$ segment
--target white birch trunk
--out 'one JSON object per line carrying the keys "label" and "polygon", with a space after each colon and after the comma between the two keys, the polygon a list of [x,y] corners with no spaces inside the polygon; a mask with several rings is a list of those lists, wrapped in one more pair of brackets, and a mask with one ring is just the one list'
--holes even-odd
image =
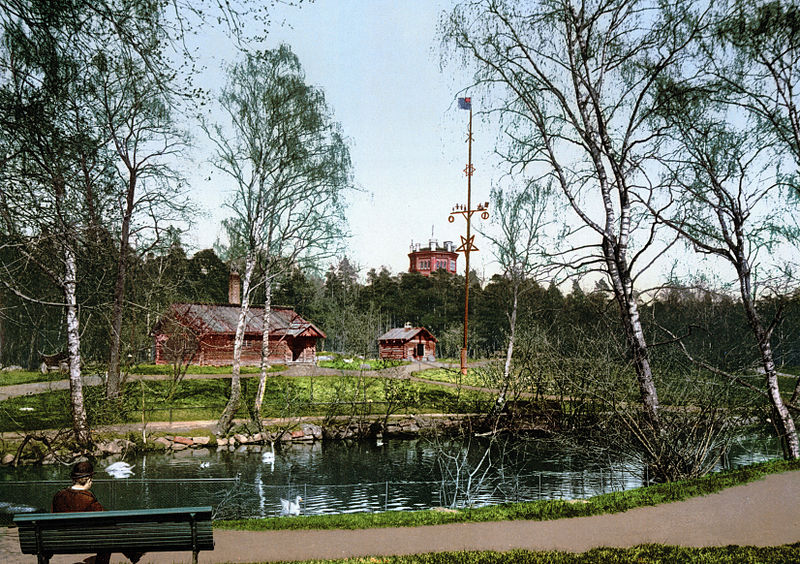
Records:
{"label": "white birch trunk", "polygon": [[66,307],[67,338],[68,342],[69,366],[70,397],[72,413],[73,429],[77,440],[80,445],[86,447],[90,442],[90,434],[87,416],[85,409],[82,386],[79,321],[76,294],[77,278],[76,258],[74,251],[67,242],[64,247],[65,272],[63,285]]}
{"label": "white birch trunk", "polygon": [[503,385],[496,401],[494,409],[496,413],[501,411],[504,407],[507,400],[507,396],[510,385],[513,351],[514,347],[518,305],[519,284],[516,283],[513,292],[513,298],[512,309],[510,317],[510,331],[504,367],[503,380]]}
{"label": "white birch trunk", "polygon": [[758,346],[765,375],[768,395],[774,412],[775,422],[786,459],[800,459],[800,443],[793,418],[789,412],[781,396],[777,374],[770,342],[770,337],[764,327],[753,300],[750,269],[748,261],[740,251],[737,255],[737,271],[740,282],[740,290],[746,314]]}
{"label": "white birch trunk", "polygon": [[242,298],[234,342],[230,398],[217,424],[215,431],[217,435],[226,435],[232,426],[235,415],[239,408],[241,397],[241,382],[240,378],[241,360],[241,354],[246,328],[246,319],[249,307],[250,288],[256,261],[255,252],[250,252],[246,259],[245,271],[242,281]]}
{"label": "white birch trunk", "polygon": [[653,377],[648,355],[647,346],[631,282],[629,275],[623,278],[622,272],[627,272],[624,265],[619,265],[616,261],[614,249],[607,239],[603,244],[603,249],[614,294],[619,307],[636,374],[642,405],[646,416],[655,430],[659,430],[660,426],[659,415],[659,400]]}
{"label": "white birch trunk", "polygon": [[265,391],[267,372],[270,367],[269,360],[269,344],[270,326],[271,304],[271,281],[269,278],[269,271],[265,275],[265,299],[263,319],[263,334],[261,352],[261,357],[259,381],[258,387],[254,403],[254,416],[256,419],[256,423],[261,429],[261,412]]}

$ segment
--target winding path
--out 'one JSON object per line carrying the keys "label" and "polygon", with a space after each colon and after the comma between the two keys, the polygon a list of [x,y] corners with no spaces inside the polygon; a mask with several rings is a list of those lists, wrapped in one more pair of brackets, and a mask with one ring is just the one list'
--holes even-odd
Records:
{"label": "winding path", "polygon": [[[502,551],[517,549],[581,552],[600,546],[627,547],[648,543],[655,543],[693,547],[737,545],[772,546],[800,542],[800,471],[767,476],[761,480],[686,501],[634,509],[623,513],[548,521],[510,521],[403,528],[316,531],[274,531],[258,532],[215,530],[215,551],[200,553],[202,563],[240,562],[259,562],[405,554],[457,550],[491,550]],[[35,557],[20,555],[16,529],[0,529],[0,561],[9,564],[32,563]],[[156,564],[191,561],[191,553],[153,553],[145,556],[142,561]],[[50,561],[54,564],[74,563],[81,558],[73,556],[56,556]],[[124,562],[121,556],[111,562]]]}

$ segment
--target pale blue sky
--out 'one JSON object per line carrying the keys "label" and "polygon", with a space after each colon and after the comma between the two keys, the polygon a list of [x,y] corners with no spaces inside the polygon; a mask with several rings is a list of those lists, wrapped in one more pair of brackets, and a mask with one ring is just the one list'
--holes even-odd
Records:
{"label": "pale blue sky", "polygon": [[[273,47],[282,42],[290,44],[306,71],[308,81],[322,88],[350,143],[355,181],[363,191],[352,195],[348,217],[351,231],[349,256],[363,271],[385,265],[394,273],[405,271],[410,240],[427,242],[433,226],[436,239],[458,241],[464,221],[446,222],[452,205],[466,201],[466,180],[462,171],[467,160],[466,132],[469,112],[457,109],[455,101],[471,77],[457,65],[450,65],[440,73],[441,55],[436,30],[440,16],[453,2],[446,0],[378,1],[356,0],[318,0],[301,8],[281,7],[275,9],[266,47]],[[209,166],[201,164],[208,149],[198,132],[196,154],[197,172],[190,177],[193,194],[209,213],[190,233],[187,241],[197,248],[209,247],[220,234],[219,221],[227,212],[221,207],[231,188],[229,181],[217,172],[207,181]],[[481,129],[481,123],[475,119],[473,160],[477,170],[473,180],[473,201],[488,201],[492,177],[500,173],[488,165],[496,133]],[[221,37],[200,47],[207,68],[206,87],[212,87],[223,79],[220,64],[232,61],[236,54],[232,46]],[[480,271],[491,270],[488,244],[478,244],[482,252],[472,256],[472,265]]]}

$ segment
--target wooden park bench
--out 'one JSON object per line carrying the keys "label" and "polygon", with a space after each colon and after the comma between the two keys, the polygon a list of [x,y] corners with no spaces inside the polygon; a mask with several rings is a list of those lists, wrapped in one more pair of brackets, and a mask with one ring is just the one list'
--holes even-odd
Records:
{"label": "wooden park bench", "polygon": [[148,509],[142,510],[59,513],[19,514],[14,516],[14,523],[18,526],[20,545],[23,554],[37,554],[39,564],[47,564],[54,554],[78,554],[108,552],[163,552],[191,550],[193,554],[192,562],[197,564],[199,550],[213,550],[214,546],[211,518],[212,507],[189,507],[183,508]]}

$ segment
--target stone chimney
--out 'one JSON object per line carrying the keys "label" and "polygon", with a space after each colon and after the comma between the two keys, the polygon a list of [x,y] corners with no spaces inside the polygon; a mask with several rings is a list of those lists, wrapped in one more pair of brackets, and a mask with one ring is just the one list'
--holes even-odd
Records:
{"label": "stone chimney", "polygon": [[240,277],[238,272],[231,270],[229,277],[229,281],[228,300],[229,304],[234,305],[241,305],[240,286]]}

